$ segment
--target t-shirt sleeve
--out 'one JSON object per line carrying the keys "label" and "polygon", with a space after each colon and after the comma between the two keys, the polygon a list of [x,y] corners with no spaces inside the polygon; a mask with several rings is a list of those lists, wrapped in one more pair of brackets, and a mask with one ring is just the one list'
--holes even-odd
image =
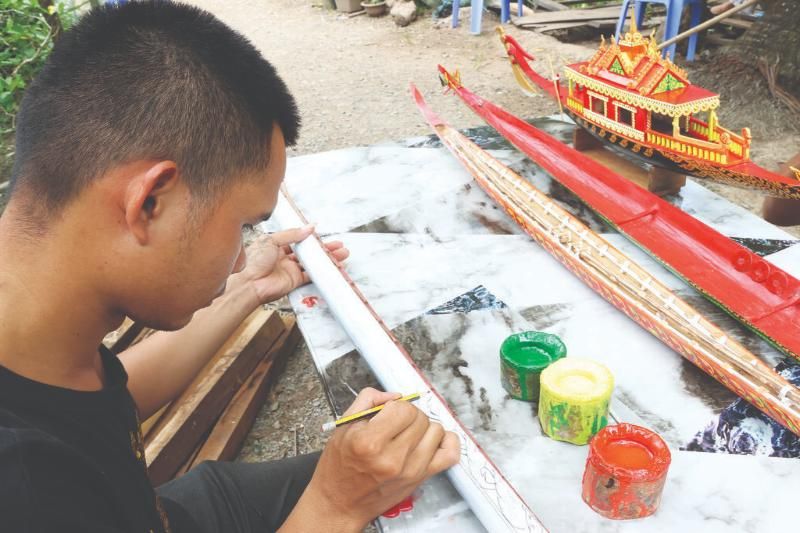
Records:
{"label": "t-shirt sleeve", "polygon": [[103,480],[98,476],[92,477],[86,474],[92,470],[84,467],[83,460],[58,441],[37,430],[29,429],[0,430],[0,521],[3,531],[42,533],[77,531],[89,533],[122,533],[116,522],[110,500],[103,493]]}

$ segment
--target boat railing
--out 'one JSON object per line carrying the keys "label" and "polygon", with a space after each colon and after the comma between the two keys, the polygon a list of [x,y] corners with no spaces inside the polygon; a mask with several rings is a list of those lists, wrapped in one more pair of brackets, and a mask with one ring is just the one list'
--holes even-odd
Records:
{"label": "boat railing", "polygon": [[584,109],[583,103],[579,100],[571,96],[567,97],[567,106],[575,111],[580,114],[582,114]]}
{"label": "boat railing", "polygon": [[690,117],[689,124],[689,133],[703,141],[718,143],[722,149],[726,146],[730,153],[737,158],[749,158],[749,153],[750,141],[747,135],[747,131],[743,129],[743,135],[738,135],[727,129],[718,125],[711,129],[707,123],[694,117]]}
{"label": "boat railing", "polygon": [[727,164],[729,159],[728,153],[718,144],[714,144],[704,141],[682,136],[677,138],[669,135],[665,135],[651,130],[646,133],[646,142],[688,155],[689,156],[720,164]]}
{"label": "boat railing", "polygon": [[583,114],[586,118],[590,119],[597,124],[611,131],[639,141],[644,141],[645,137],[644,132],[638,130],[631,126],[626,125],[611,119],[601,114],[592,111],[588,109],[584,109]]}

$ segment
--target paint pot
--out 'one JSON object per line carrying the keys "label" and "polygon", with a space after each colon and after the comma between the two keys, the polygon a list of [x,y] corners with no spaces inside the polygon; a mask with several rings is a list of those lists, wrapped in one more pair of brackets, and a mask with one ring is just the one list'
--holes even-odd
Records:
{"label": "paint pot", "polygon": [[582,499],[596,512],[610,519],[632,519],[645,517],[654,513],[659,505],[671,458],[669,448],[659,435],[643,427],[622,423],[604,428],[591,440],[582,485]]}
{"label": "paint pot", "polygon": [[528,401],[537,401],[539,397],[539,385],[541,372],[553,362],[566,356],[567,348],[558,336],[547,333],[535,331],[526,331],[508,336],[500,346],[501,372],[501,381],[504,388],[513,398]]}
{"label": "paint pot", "polygon": [[608,408],[614,382],[611,372],[602,364],[586,359],[569,357],[561,359],[548,366],[541,374],[539,410],[539,419],[544,433],[554,439],[565,441],[580,445],[586,444],[593,435],[606,426],[608,417]]}

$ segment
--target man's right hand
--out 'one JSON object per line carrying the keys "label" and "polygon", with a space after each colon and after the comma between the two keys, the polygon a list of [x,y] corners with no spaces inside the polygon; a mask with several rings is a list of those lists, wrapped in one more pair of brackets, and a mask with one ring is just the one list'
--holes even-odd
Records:
{"label": "man's right hand", "polygon": [[324,525],[324,531],[339,532],[361,531],[367,523],[408,496],[422,481],[456,464],[460,456],[460,442],[454,433],[445,431],[439,424],[430,421],[424,413],[410,403],[393,401],[401,396],[396,393],[387,393],[368,388],[361,391],[345,414],[351,414],[385,403],[386,407],[371,419],[348,424],[337,429],[323,452],[310,484],[280,531],[315,531]]}

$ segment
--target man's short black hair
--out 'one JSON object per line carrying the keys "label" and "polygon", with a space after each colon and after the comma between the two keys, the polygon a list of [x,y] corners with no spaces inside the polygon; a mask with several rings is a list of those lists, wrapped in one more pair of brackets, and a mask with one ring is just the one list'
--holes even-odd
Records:
{"label": "man's short black hair", "polygon": [[17,119],[15,163],[12,174],[12,189],[33,193],[42,207],[54,212],[68,203],[92,181],[117,164],[140,159],[169,159],[175,161],[194,198],[214,197],[236,175],[260,171],[267,167],[273,124],[280,126],[287,145],[295,144],[300,122],[295,101],[274,69],[248,40],[202,9],[166,1],[136,2],[118,6],[105,6],[92,10],[59,39],[45,65],[25,94]]}

